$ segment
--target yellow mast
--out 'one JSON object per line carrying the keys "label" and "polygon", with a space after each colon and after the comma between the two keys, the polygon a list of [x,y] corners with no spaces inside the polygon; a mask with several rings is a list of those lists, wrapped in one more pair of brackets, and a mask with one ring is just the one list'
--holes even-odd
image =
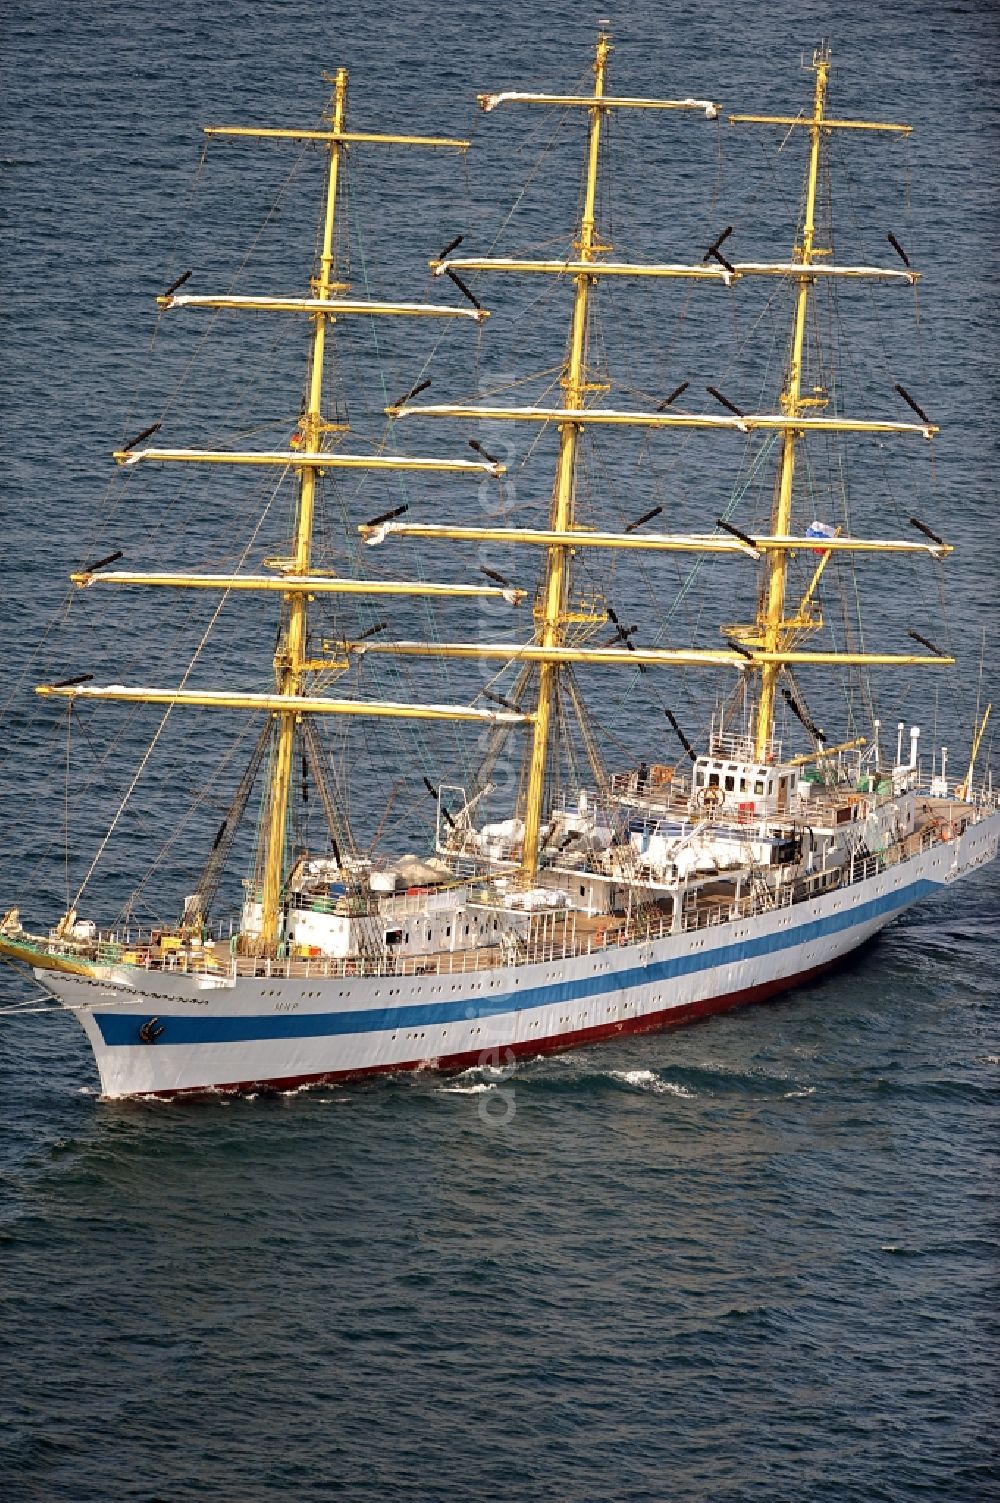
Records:
{"label": "yellow mast", "polygon": [[[545,660],[539,667],[539,681],[525,807],[521,870],[526,884],[534,880],[538,862],[538,850],[553,699],[559,664]],[[563,409],[578,409],[586,392],[584,369],[591,275],[585,270],[575,274],[575,291],[566,374],[563,378]],[[580,425],[568,420],[560,425],[559,457],[550,513],[550,530],[561,535],[571,530],[573,523],[575,468]],[[561,645],[566,594],[568,551],[565,542],[549,545],[543,596],[542,647],[551,648]],[[595,209],[600,139],[604,111],[597,102],[590,109],[584,205],[576,247],[580,262],[589,264],[595,251]],[[595,48],[593,100],[599,101],[603,95],[607,59],[612,49],[608,34],[601,31]]]}
{"label": "yellow mast", "polygon": [[978,753],[992,709],[992,703],[989,703],[975,731],[970,752],[970,759],[965,781],[956,790],[957,796],[972,800],[973,777]]}
{"label": "yellow mast", "polygon": [[[810,147],[802,243],[798,260],[804,268],[813,263],[816,201],[824,114],[830,62],[829,53],[824,47],[814,54],[813,65],[816,75],[813,115],[810,124]],[[780,550],[767,555],[766,598],[758,622],[765,651],[776,653],[783,637],[782,626],[785,600],[788,554]],[[803,348],[812,278],[802,273],[798,282],[787,387],[781,398],[782,411],[792,419],[800,414]],[[790,427],[784,434],[775,503],[772,512],[772,532],[777,535],[790,532],[793,487],[798,432]],[[781,662],[771,662],[762,667],[754,750],[758,761],[765,759],[772,739],[776,686],[781,669]]]}
{"label": "yellow mast", "polygon": [[[279,936],[295,734],[303,715],[317,713],[533,725],[524,813],[523,878],[530,883],[536,876],[552,710],[560,669],[571,662],[668,667],[683,663],[759,669],[763,684],[757,724],[758,754],[765,754],[772,735],[775,681],[785,663],[948,664],[950,657],[877,654],[806,653],[790,650],[797,633],[811,625],[807,609],[823,568],[833,551],[925,551],[943,557],[948,545],[834,537],[822,543],[823,558],[793,620],[784,620],[787,555],[816,544],[790,533],[796,443],[811,430],[935,435],[935,425],[806,416],[812,400],[801,395],[802,362],[809,293],[820,274],[915,281],[918,274],[879,267],[816,264],[814,240],[820,142],[832,128],[909,132],[905,125],[833,119],[824,115],[830,58],[824,48],[812,60],[817,77],[812,117],[730,116],[730,121],[807,128],[812,136],[802,244],[793,263],[738,263],[721,274],[703,265],[643,265],[599,260],[611,247],[598,243],[594,218],[603,115],[613,107],[697,110],[715,120],[719,108],[708,101],[617,98],[603,93],[611,37],[602,30],[595,49],[593,94],[578,97],[511,93],[479,96],[486,111],[507,100],[577,106],[589,113],[584,203],[573,260],[551,262],[445,256],[430,263],[436,276],[452,267],[572,275],[575,289],[561,407],[414,406],[406,400],[385,411],[392,416],[480,417],[559,424],[559,454],[547,530],[469,528],[383,521],[359,528],[369,544],[393,534],[455,540],[498,538],[546,549],[540,629],[531,643],[344,642],[337,661],[311,659],[306,652],[308,595],[321,592],[501,594],[514,606],[521,590],[388,582],[378,586],[311,573],[311,556],[316,477],[330,467],[503,472],[499,463],[332,451],[322,448],[328,426],[321,417],[326,324],[350,313],[484,318],[486,310],[332,297],[350,289],[334,281],[333,242],[341,150],[350,142],[467,148],[467,140],[348,132],[343,128],[348,74],[342,67],[336,75],[329,131],[209,127],[209,136],[275,137],[324,143],[329,152],[322,250],[311,298],[162,296],[163,307],[240,308],[308,314],[314,322],[307,397],[300,423],[302,447],[289,451],[243,452],[125,447],[114,458],[126,467],[144,461],[294,466],[300,478],[292,558],[272,561],[281,577],[82,572],[73,581],[283,592],[288,621],[275,660],[277,691],[273,694],[77,685],[79,681],[37,686],[38,694],[271,713],[277,722],[276,749],[264,811],[261,946],[273,949]],[[587,332],[590,292],[603,274],[731,280],[744,275],[784,275],[791,271],[799,282],[787,386],[779,413],[737,416],[619,411],[582,405],[594,387],[587,379]],[[778,430],[784,442],[769,536],[622,534],[577,530],[575,519],[575,468],[580,431],[591,423],[634,426]],[[565,637],[570,552],[580,546],[736,552],[766,558],[766,597],[753,628],[730,628],[747,646],[714,653],[572,648]],[[536,710],[500,714],[467,706],[329,699],[307,692],[311,672],[344,669],[343,652],[531,660],[540,666]]]}
{"label": "yellow mast", "polygon": [[[496,591],[478,587],[384,582],[373,587],[310,572],[317,476],[332,468],[503,474],[504,466],[494,461],[449,460],[384,453],[349,454],[322,447],[331,426],[322,417],[323,377],[327,326],[345,315],[393,315],[484,320],[489,313],[477,304],[473,310],[429,303],[392,302],[335,295],[349,292],[349,285],[334,281],[334,232],[341,152],[355,143],[467,150],[469,140],[447,137],[347,131],[344,127],[348,73],[343,67],[335,73],[329,130],[215,126],[203,128],[210,138],[268,138],[320,144],[329,150],[323,230],[318,272],[310,281],[310,298],[255,296],[175,296],[171,290],[156,300],[162,308],[189,307],[308,314],[313,326],[306,399],[299,423],[301,444],[279,452],[138,448],[138,444],[157,424],[113,455],[126,468],[143,462],[256,465],[295,469],[300,481],[291,558],[272,561],[280,567],[280,578],[122,572],[114,582],[194,588],[281,590],[287,621],[274,662],[277,686],[274,694],[94,686],[90,697],[170,706],[189,705],[269,713],[277,723],[275,754],[269,778],[262,836],[263,877],[261,947],[274,948],[279,938],[287,824],[296,726],[305,713],[528,724],[530,715],[487,711],[459,705],[424,705],[390,701],[338,700],[306,694],[307,675],[315,671],[344,670],[345,659],[315,660],[307,656],[307,601],[313,593],[492,594],[518,605],[525,592],[512,588]],[[78,686],[36,685],[39,695],[77,696]],[[84,571],[74,581],[82,586],[92,583],[95,574]]]}
{"label": "yellow mast", "polygon": [[[286,846],[286,831],[298,711],[288,709],[277,714],[278,731],[265,810],[261,943],[266,950],[278,942]],[[323,235],[318,278],[313,282],[313,290],[319,301],[329,299],[333,282],[333,241],[347,89],[348,71],[341,66],[335,73]],[[307,594],[290,590],[286,597],[288,625],[275,657],[277,689],[281,695],[297,697],[303,693],[307,618]],[[309,453],[319,450],[323,428],[322,405],[325,345],[328,314],[320,310],[314,314],[307,401],[300,423],[304,449]],[[312,464],[302,464],[290,576],[310,574],[317,469]]]}
{"label": "yellow mast", "polygon": [[[557,422],[560,435],[559,458],[547,532],[504,532],[509,540],[537,542],[547,550],[540,639],[535,645],[541,665],[524,809],[522,873],[526,883],[535,880],[553,702],[560,662],[564,660],[564,633],[569,547],[566,535],[579,542],[574,520],[574,474],[580,429],[594,422],[649,427],[731,428],[747,434],[759,427],[783,432],[783,450],[769,542],[780,546],[768,551],[766,596],[754,629],[754,659],[764,675],[756,738],[764,748],[771,739],[775,686],[782,664],[794,660],[787,650],[786,628],[793,623],[783,622],[788,550],[780,545],[788,535],[797,440],[807,431],[915,432],[929,439],[938,431],[932,424],[869,423],[848,419],[802,415],[811,402],[801,394],[802,360],[809,291],[818,276],[893,278],[912,282],[915,274],[880,267],[815,265],[815,215],[821,140],[829,129],[871,129],[909,134],[909,125],[831,119],[824,114],[830,54],[822,48],[813,59],[817,75],[813,117],[730,116],[731,121],[808,127],[812,136],[803,242],[793,263],[724,263],[719,267],[609,262],[599,256],[612,248],[596,244],[594,218],[601,127],[606,111],[619,107],[702,110],[708,119],[718,118],[718,106],[705,100],[661,101],[615,97],[604,92],[606,62],[611,50],[610,36],[602,30],[595,50],[593,94],[566,96],[509,91],[478,96],[481,107],[488,112],[506,101],[586,108],[590,117],[584,204],[575,257],[561,261],[447,255],[430,263],[433,273],[481,269],[521,274],[544,273],[574,277],[575,295],[561,407],[555,408],[453,404],[414,406],[405,401],[386,411],[393,417],[491,418],[506,421]],[[603,275],[701,278],[729,283],[743,275],[789,275],[798,276],[798,292],[788,384],[779,414],[729,418],[702,414],[623,412],[581,406],[587,391],[585,353],[590,289]],[[422,535],[446,538],[486,536],[484,529],[422,528]]]}
{"label": "yellow mast", "polygon": [[[780,401],[784,418],[781,460],[776,482],[771,531],[774,536],[789,535],[797,443],[809,431],[865,431],[865,425],[840,419],[803,416],[805,408],[816,405],[812,399],[802,397],[802,363],[809,298],[819,275],[885,276],[886,268],[864,267],[835,267],[816,263],[815,257],[830,253],[815,248],[816,204],[822,141],[834,130],[886,132],[908,137],[913,127],[903,123],[844,119],[828,116],[825,111],[831,56],[825,44],[816,50],[811,64],[816,75],[812,116],[730,114],[728,123],[777,126],[786,129],[808,129],[810,138],[802,243],[795,253],[792,269],[798,282],[787,384]],[[749,645],[763,650],[760,693],[755,726],[755,755],[764,760],[772,743],[776,684],[784,661],[794,660],[784,649],[804,623],[804,611],[818,582],[818,570],[793,620],[784,620],[788,554],[784,549],[767,553],[765,584],[755,625],[738,632]],[[740,262],[732,269],[740,274],[778,274],[779,267]],[[939,430],[929,423],[922,431],[929,439]]]}

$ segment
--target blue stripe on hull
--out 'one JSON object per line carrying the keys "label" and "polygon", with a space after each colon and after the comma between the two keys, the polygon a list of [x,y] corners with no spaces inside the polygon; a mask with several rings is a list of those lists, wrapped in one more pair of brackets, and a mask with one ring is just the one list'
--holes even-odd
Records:
{"label": "blue stripe on hull", "polygon": [[[928,879],[920,879],[906,887],[840,912],[781,931],[610,973],[599,974],[513,991],[491,998],[457,1000],[338,1012],[261,1015],[169,1016],[168,1036],[161,1045],[222,1044],[381,1032],[438,1025],[517,1012],[674,979],[684,975],[746,961],[825,938],[911,906],[939,885]],[[93,1014],[104,1041],[108,1046],[136,1045],[136,1024],[143,1020],[135,1013],[115,1012]]]}

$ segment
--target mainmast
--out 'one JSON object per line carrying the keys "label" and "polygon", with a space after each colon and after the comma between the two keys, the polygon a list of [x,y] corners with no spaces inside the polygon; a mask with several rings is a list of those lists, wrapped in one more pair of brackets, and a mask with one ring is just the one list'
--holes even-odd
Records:
{"label": "mainmast", "polygon": [[[521,869],[525,884],[533,883],[537,869],[553,710],[559,673],[569,660],[565,637],[571,536],[575,541],[575,492],[576,462],[580,431],[591,415],[583,406],[587,395],[598,388],[587,380],[587,340],[590,294],[600,275],[674,277],[728,282],[728,275],[720,267],[597,262],[594,258],[613,249],[597,240],[595,213],[602,125],[608,110],[697,111],[709,119],[717,119],[718,107],[710,100],[663,100],[605,95],[605,75],[612,46],[609,32],[599,31],[593,61],[594,87],[590,95],[566,95],[513,91],[479,95],[480,106],[488,112],[507,102],[587,110],[589,119],[582,214],[574,242],[575,258],[563,261],[445,256],[432,264],[435,276],[461,269],[486,269],[524,274],[572,275],[574,291],[561,409],[476,409],[470,415],[494,416],[502,420],[555,421],[559,432],[559,452],[544,544],[546,554],[541,607],[541,625],[532,648],[540,665],[525,797]],[[414,407],[407,402],[390,411],[397,417],[416,411],[441,416],[468,416],[468,410],[458,406]],[[445,529],[441,536],[458,537],[458,529]],[[392,644],[393,649],[410,650],[406,644]]]}
{"label": "mainmast", "polygon": [[[552,710],[560,664],[553,661],[541,662],[525,805],[521,872],[528,883],[536,874]],[[584,377],[590,292],[595,279],[584,269],[574,276],[575,288],[566,371],[562,379],[564,408],[573,411],[581,406],[588,387]],[[559,457],[550,510],[550,531],[562,535],[573,527],[576,460],[581,424],[565,419],[559,426]],[[542,647],[551,648],[562,646],[568,579],[568,547],[559,540],[548,546],[543,595]],[[604,111],[596,101],[590,112],[584,202],[576,248],[580,262],[589,264],[595,252],[595,207],[601,131]],[[595,51],[593,99],[598,102],[603,95],[607,60],[612,49],[608,34],[600,32]]]}

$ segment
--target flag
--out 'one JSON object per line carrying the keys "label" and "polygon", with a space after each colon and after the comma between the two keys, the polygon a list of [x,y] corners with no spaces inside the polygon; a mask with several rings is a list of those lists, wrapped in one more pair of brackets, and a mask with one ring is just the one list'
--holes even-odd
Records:
{"label": "flag", "polygon": [[[807,527],[805,534],[806,538],[822,538],[827,539],[836,537],[837,529],[828,524],[815,520]],[[822,555],[825,550],[821,548],[812,550],[816,553]]]}

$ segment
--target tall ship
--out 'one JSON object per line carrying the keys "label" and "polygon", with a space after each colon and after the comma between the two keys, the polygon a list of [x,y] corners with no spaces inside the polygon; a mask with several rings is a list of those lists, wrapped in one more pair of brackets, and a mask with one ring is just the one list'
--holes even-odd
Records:
{"label": "tall ship", "polygon": [[[881,264],[840,264],[823,219],[829,142],[910,129],[829,112],[830,52],[816,50],[810,100],[793,115],[723,115],[714,100],[626,97],[608,90],[611,37],[601,30],[583,93],[504,91],[478,96],[484,114],[555,111],[582,148],[581,188],[572,245],[526,257],[469,254],[459,234],[429,264],[446,301],[394,302],[356,295],[342,257],[348,156],[390,147],[464,153],[469,141],[349,127],[346,70],[338,69],[320,128],[207,127],[209,138],[303,144],[325,155],[325,190],[309,284],[302,294],[192,293],[183,276],[159,298],[160,309],[307,321],[310,332],[303,401],[294,433],[277,449],[168,448],[155,443],[156,423],[114,454],[123,467],[254,466],[295,489],[286,546],[256,565],[247,550],[228,572],[125,570],[113,554],[71,576],[81,591],[207,592],[277,610],[273,689],[244,690],[237,672],[203,685],[202,661],[177,684],[95,683],[87,672],[36,689],[71,716],[97,700],[205,718],[219,742],[239,723],[243,766],[193,892],[178,893],[173,922],[143,922],[135,909],[108,923],[90,907],[96,859],[57,923],[36,933],[18,905],[2,914],[0,954],[29,972],[85,1029],[107,1098],[292,1087],[392,1071],[481,1067],[666,1027],[770,998],[827,970],[915,904],[996,856],[1000,838],[1000,803],[979,753],[990,709],[976,716],[958,774],[904,720],[882,725],[866,692],[846,739],[823,732],[815,684],[866,683],[870,669],[945,670],[956,660],[922,630],[875,650],[858,634],[831,641],[823,589],[861,564],[884,579],[902,560],[938,567],[953,550],[928,519],[910,517],[895,538],[818,506],[811,476],[860,438],[895,446],[932,444],[938,429],[908,389],[895,387],[907,410],[889,418],[844,411],[819,312],[825,290],[847,281],[915,286],[919,276],[894,234]],[[645,113],[667,126],[676,112],[772,134],[802,156],[804,185],[792,248],[773,261],[741,260],[731,227],[709,226],[702,259],[660,262],[616,259],[601,191],[609,135],[621,117]],[[379,440],[358,443],[329,389],[343,325],[429,319],[465,321],[487,338],[492,277],[562,290],[571,308],[563,356],[544,394],[518,405],[517,381],[475,400],[427,402],[424,371],[404,396],[385,395]],[[688,384],[619,404],[595,335],[594,312],[606,284],[627,290],[646,280],[668,300],[676,286],[731,301],[758,278],[781,290],[789,317],[768,412],[732,398],[722,370],[700,400]],[[548,435],[556,473],[527,465],[544,526],[507,508],[483,522],[419,519],[419,502],[345,517],[346,558],[405,557],[404,578],[360,567],[328,570],[315,542],[323,486],[350,473],[402,472],[418,488],[503,483],[500,443],[464,438],[471,423],[482,434]],[[744,444],[768,490],[770,519],[762,526],[705,489],[699,530],[671,531],[662,504],[620,522],[601,511],[600,456],[605,441],[674,444],[699,431],[704,445]],[[396,769],[427,790],[427,848],[394,852],[391,796],[374,842],[362,843],[350,791],[323,740],[332,724],[344,744],[384,722],[450,724],[470,737],[469,771]],[[754,579],[755,606],[706,645],[662,645],[665,595],[654,570],[667,564],[699,589],[703,562]],[[357,665],[478,663],[484,676],[474,696],[387,698],[358,692]],[[662,729],[640,755],[623,755],[591,685],[613,674],[655,708]],[[712,675],[716,700],[704,727],[692,726],[661,687],[689,671]],[[218,912],[238,831],[252,830],[242,905]],[[472,545],[499,545],[517,568],[436,567]],[[613,596],[612,565],[650,583],[638,621]],[[387,616],[366,629],[329,629],[329,611],[359,601]],[[435,630],[408,638],[390,627],[394,609],[417,603]],[[464,639],[447,625],[472,607],[482,629]],[[442,455],[436,437],[457,435],[455,455]],[[539,318],[552,323],[554,299],[539,299]],[[425,455],[409,441],[434,429]]]}

